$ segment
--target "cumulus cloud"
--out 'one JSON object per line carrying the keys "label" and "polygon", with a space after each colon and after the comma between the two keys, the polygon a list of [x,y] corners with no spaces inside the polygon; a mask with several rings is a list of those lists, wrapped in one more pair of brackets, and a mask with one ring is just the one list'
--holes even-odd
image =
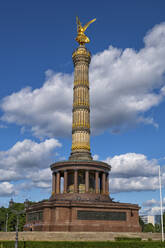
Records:
{"label": "cumulus cloud", "polygon": [[[51,184],[51,171],[49,167],[51,163],[55,160],[56,154],[54,150],[61,146],[58,140],[54,139],[48,139],[42,142],[38,143],[31,140],[25,139],[27,140],[17,142],[13,147],[6,151],[0,151],[0,181],[2,182],[0,185],[0,195],[6,196],[10,195],[14,192],[21,190],[30,189],[33,187],[44,188],[49,188]],[[8,183],[16,181],[17,185]]]}
{"label": "cumulus cloud", "polygon": [[32,186],[34,187],[43,188],[49,188],[51,187],[52,175],[50,168],[45,168],[47,169],[42,169],[33,173],[34,172],[29,173],[28,178],[32,180],[33,184]]}
{"label": "cumulus cloud", "polygon": [[[107,130],[114,132],[118,132],[122,129],[141,123],[154,125],[157,129],[158,125],[152,117],[146,114],[148,110],[159,105],[165,96],[165,65],[164,61],[165,53],[165,23],[161,23],[149,31],[144,38],[144,47],[138,51],[130,48],[123,50],[111,46],[102,52],[96,54],[92,58],[90,69],[91,97],[91,120],[94,133],[98,133]],[[48,137],[63,136],[71,134],[71,119],[73,74],[54,73],[48,69],[46,76],[46,80],[42,87],[38,89],[34,89],[27,87],[2,99],[1,106],[3,113],[1,120],[10,123],[16,123],[30,128],[34,135],[41,137],[46,136]]]}
{"label": "cumulus cloud", "polygon": [[[55,149],[62,145],[57,140],[53,139],[49,139],[39,143],[29,140],[25,140],[21,142],[17,142],[12,148],[6,151],[0,151],[0,177],[1,185],[5,186],[0,189],[0,195],[5,195],[5,194],[10,195],[14,192],[24,190],[30,190],[33,188],[38,188],[43,189],[50,190],[51,186],[51,179],[52,175],[49,166],[53,161],[55,157]],[[155,190],[159,189],[158,168],[158,161],[155,159],[148,160],[144,154],[128,153],[125,154],[117,155],[111,158],[109,157],[104,161],[108,163],[113,167],[110,173],[110,193],[115,193],[137,191],[142,191]],[[145,203],[144,207],[149,207],[157,203],[153,200]],[[162,167],[162,180],[165,180],[165,176],[164,167]],[[14,190],[14,186],[10,183],[14,181],[18,182],[17,183]],[[95,155],[95,159],[97,159],[99,155]]]}
{"label": "cumulus cloud", "polygon": [[158,179],[155,177],[150,178],[146,177],[133,177],[131,178],[112,178],[112,180],[110,180],[110,185],[111,193],[129,192],[136,191],[148,191],[155,190],[159,189]]}
{"label": "cumulus cloud", "polygon": [[[150,199],[152,200],[148,200],[142,203],[143,208],[142,208],[140,212],[141,212],[141,215],[159,215],[161,214],[160,205],[160,201],[159,201],[155,199]],[[163,213],[165,210],[165,198],[163,198],[163,203],[162,201],[163,205],[162,203]]]}
{"label": "cumulus cloud", "polygon": [[[125,192],[138,191],[150,191],[159,189],[158,166],[158,161],[155,159],[148,160],[146,156],[143,154],[130,153],[126,153],[126,154],[117,155],[111,158],[109,157],[104,161],[106,162],[112,166],[110,174],[110,192],[113,193]],[[164,180],[165,178],[164,167],[161,168],[163,168],[162,173],[162,180]]]}
{"label": "cumulus cloud", "polygon": [[[119,129],[141,122],[152,124],[157,126],[152,117],[145,118],[143,114],[153,107],[158,105],[162,100],[164,96],[164,78],[165,66],[164,62],[165,48],[165,23],[156,26],[144,37],[144,48],[138,51],[131,49],[120,50],[111,46],[105,51],[95,55],[92,60],[91,67],[91,79],[92,85],[91,89],[92,95],[91,95],[93,110],[92,121],[95,122],[95,128],[100,129],[104,128]],[[154,92],[156,88],[158,93]]]}
{"label": "cumulus cloud", "polygon": [[148,160],[146,156],[143,154],[131,153],[127,153],[125,154],[117,155],[112,158],[108,157],[106,160],[106,162],[112,166],[111,173],[111,177],[116,177],[120,178],[120,177],[124,178],[137,177],[150,177],[158,175],[158,164],[156,159]]}
{"label": "cumulus cloud", "polygon": [[0,195],[1,197],[5,197],[10,196],[14,194],[14,186],[8,182],[3,182],[1,183],[0,184]]}
{"label": "cumulus cloud", "polygon": [[2,101],[1,107],[4,112],[4,114],[1,119],[9,123],[15,123],[17,124],[31,127],[32,132],[38,137],[47,136],[47,137],[62,136],[68,135],[68,129],[71,135],[71,117],[72,95],[72,83],[73,79],[72,75],[68,75],[60,73],[56,74],[49,70],[46,73],[46,81],[40,89],[33,89],[29,87],[23,89],[4,98]]}
{"label": "cumulus cloud", "polygon": [[150,199],[152,200],[148,200],[142,203],[143,206],[146,207],[152,207],[157,205],[160,204],[159,201],[158,201],[154,199]]}
{"label": "cumulus cloud", "polygon": [[[55,153],[54,154],[54,149],[58,147],[62,147],[58,140],[51,138],[53,139],[46,139],[45,141],[38,143],[31,140],[27,139],[23,141],[18,141],[13,147],[6,151],[0,151],[0,169],[5,170],[14,170],[18,172],[18,176],[21,172],[21,176],[26,168],[31,170],[35,168],[43,168],[48,166],[48,164],[52,158],[52,157]],[[14,171],[13,174],[11,172],[12,180],[15,176]],[[5,178],[5,173],[4,176]]]}

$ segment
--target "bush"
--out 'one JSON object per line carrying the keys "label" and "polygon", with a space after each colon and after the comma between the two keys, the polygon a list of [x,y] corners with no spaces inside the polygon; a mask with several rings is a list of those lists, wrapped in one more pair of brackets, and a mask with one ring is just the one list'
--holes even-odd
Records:
{"label": "bush", "polygon": [[130,242],[135,241],[141,241],[141,238],[139,237],[115,237],[115,241],[132,241]]}
{"label": "bush", "polygon": [[[60,241],[54,242],[50,242],[44,241],[46,242],[34,241],[19,241],[19,243],[18,247],[21,248],[162,248],[164,247],[165,248],[165,243],[163,243],[156,241],[149,242],[147,241],[135,241],[137,242],[131,241],[128,242],[124,241],[115,241],[95,242],[74,242],[70,241],[66,242]],[[1,242],[0,240],[0,248],[14,248],[14,241],[7,241]]]}

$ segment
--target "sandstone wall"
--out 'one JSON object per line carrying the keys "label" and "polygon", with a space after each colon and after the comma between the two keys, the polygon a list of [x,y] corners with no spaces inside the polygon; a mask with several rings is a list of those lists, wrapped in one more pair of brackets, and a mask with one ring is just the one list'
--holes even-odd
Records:
{"label": "sandstone wall", "polygon": [[[19,240],[32,241],[103,241],[114,240],[115,237],[140,237],[144,240],[148,240],[149,237],[153,240],[160,240],[161,238],[161,234],[157,233],[123,233],[101,232],[73,232],[19,232]],[[0,240],[15,240],[15,232],[0,232]]]}

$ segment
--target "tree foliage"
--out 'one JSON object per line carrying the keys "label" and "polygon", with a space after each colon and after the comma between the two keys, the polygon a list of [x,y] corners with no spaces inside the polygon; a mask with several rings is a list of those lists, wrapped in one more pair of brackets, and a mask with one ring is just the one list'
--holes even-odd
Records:
{"label": "tree foliage", "polygon": [[[139,223],[141,227],[143,233],[144,232],[153,232],[160,233],[161,231],[161,225],[160,224],[156,224],[154,225],[150,223],[146,224],[144,222],[141,218],[140,216],[139,219]],[[165,225],[164,227],[164,233],[165,231]],[[164,217],[165,219],[165,215],[164,213]]]}
{"label": "tree foliage", "polygon": [[[11,207],[5,208],[6,207],[1,207],[0,210],[0,231],[6,231],[6,222],[7,224],[7,231],[15,231],[16,229],[17,217],[16,213],[13,212],[13,210],[19,211],[19,212],[23,211],[25,207],[24,204],[25,203],[13,203],[12,209]],[[18,229],[19,231],[23,231],[23,227],[25,224],[26,219],[25,215],[25,211],[24,213],[19,214],[19,222]]]}
{"label": "tree foliage", "polygon": [[139,223],[141,227],[142,232],[143,232],[145,223],[144,222],[140,216],[139,217]]}
{"label": "tree foliage", "polygon": [[151,233],[155,232],[155,228],[153,224],[149,223],[147,224],[145,224],[144,227],[143,232],[153,232]]}

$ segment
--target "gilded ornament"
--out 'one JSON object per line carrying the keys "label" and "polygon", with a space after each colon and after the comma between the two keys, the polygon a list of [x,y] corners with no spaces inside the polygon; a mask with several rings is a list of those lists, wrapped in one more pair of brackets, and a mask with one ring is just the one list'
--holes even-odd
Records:
{"label": "gilded ornament", "polygon": [[90,24],[96,21],[96,17],[95,19],[93,19],[86,24],[82,27],[81,23],[78,17],[76,17],[77,29],[77,35],[76,40],[80,45],[84,45],[85,43],[89,43],[90,41],[90,40],[84,33]]}

